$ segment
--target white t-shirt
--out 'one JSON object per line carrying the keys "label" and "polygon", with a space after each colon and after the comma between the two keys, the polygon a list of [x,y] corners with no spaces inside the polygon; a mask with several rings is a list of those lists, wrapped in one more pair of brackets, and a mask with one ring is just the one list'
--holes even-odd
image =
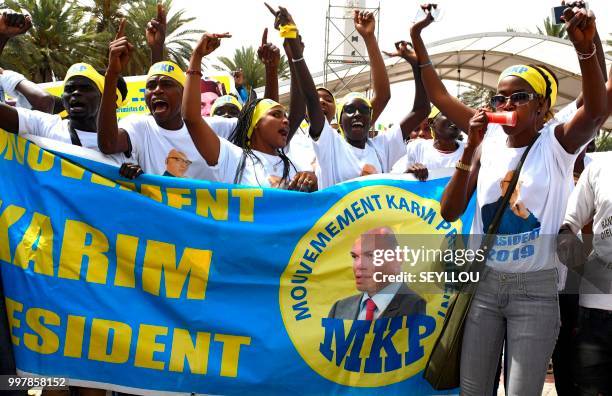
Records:
{"label": "white t-shirt", "polygon": [[560,123],[566,123],[572,119],[575,115],[578,110],[576,100],[570,103],[558,112],[554,114],[554,118],[548,121],[545,126]]}
{"label": "white t-shirt", "polygon": [[398,161],[394,165],[390,173],[397,174],[405,173],[409,165],[420,163],[430,169],[453,168],[457,162],[461,159],[465,146],[463,142],[458,141],[458,149],[451,153],[444,153],[439,151],[435,148],[433,139],[419,139],[406,145],[406,154]]}
{"label": "white t-shirt", "polygon": [[[19,135],[29,134],[54,140],[69,144],[72,144],[69,126],[69,119],[62,120],[59,115],[53,115],[38,111],[21,108],[16,108],[19,118]],[[96,132],[83,131],[75,129],[81,143],[82,147],[99,152],[98,143],[98,136]],[[106,155],[106,157],[112,160],[115,164],[120,165],[125,162],[133,162],[133,160],[129,159],[123,154]]]}
{"label": "white t-shirt", "polygon": [[16,107],[20,107],[24,108],[31,109],[31,105],[25,97],[21,93],[16,90],[18,84],[26,79],[22,74],[9,70],[5,70],[0,76],[0,101],[4,103],[6,99],[5,94],[16,99]]}
{"label": "white t-shirt", "polygon": [[580,305],[584,307],[608,310],[612,310],[612,172],[612,153],[606,153],[604,157],[593,161],[583,172],[569,200],[564,222],[570,226],[573,232],[577,233],[593,219],[593,248],[594,254],[589,259],[585,267],[585,279],[597,280],[597,285],[593,285],[588,281],[582,279],[581,288]]}
{"label": "white t-shirt", "polygon": [[314,148],[313,141],[309,136],[309,132],[304,130],[300,126],[285,149],[287,155],[299,168],[311,171],[315,171],[317,167],[316,162],[316,156]]}
{"label": "white t-shirt", "polygon": [[326,122],[318,140],[314,142],[314,148],[320,169],[318,182],[319,190],[332,186],[345,181],[360,177],[364,168],[374,168],[377,173],[388,173],[391,169],[393,164],[399,160],[405,153],[405,147],[401,130],[398,126],[367,141],[365,148],[361,149],[353,146]]}
{"label": "white t-shirt", "polygon": [[[119,121],[119,128],[125,130],[129,135],[132,147],[132,156],[146,174],[167,175],[204,180],[214,180],[213,175],[210,168],[197,150],[185,125],[180,130],[168,130],[159,126],[152,115],[131,115]],[[237,119],[228,119],[220,117],[206,118],[209,125],[219,136],[228,136],[237,124]]]}
{"label": "white t-shirt", "polygon": [[[561,225],[569,196],[573,186],[573,165],[578,154],[568,154],[558,141],[554,134],[555,125],[551,125],[540,130],[541,135],[531,149],[522,168],[517,186],[510,203],[502,218],[496,242],[490,253],[487,265],[501,272],[528,272],[554,268],[560,264],[556,254],[556,236]],[[483,140],[481,162],[476,192],[477,208],[472,226],[471,234],[484,234],[486,229],[491,222],[503,196],[501,182],[505,179],[509,181],[513,172],[526,148],[507,148],[507,135],[491,130],[502,127],[491,124]]]}
{"label": "white t-shirt", "polygon": [[255,157],[247,155],[244,158],[244,169],[241,176],[238,174],[241,160],[244,152],[243,149],[220,137],[221,144],[219,158],[217,165],[210,167],[213,174],[213,180],[228,183],[234,183],[251,186],[281,188],[287,185],[301,169],[295,165],[289,165],[289,175],[283,185],[279,185],[283,175],[284,167],[282,159],[278,156],[268,154],[254,150],[252,152]]}

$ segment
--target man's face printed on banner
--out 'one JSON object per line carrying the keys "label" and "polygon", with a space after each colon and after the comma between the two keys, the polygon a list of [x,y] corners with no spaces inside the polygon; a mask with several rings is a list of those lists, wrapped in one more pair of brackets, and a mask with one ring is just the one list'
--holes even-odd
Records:
{"label": "man's face printed on banner", "polygon": [[353,261],[353,273],[355,277],[355,281],[356,289],[361,292],[366,292],[371,296],[386,286],[389,282],[376,282],[374,279],[374,272],[380,272],[386,275],[391,275],[399,273],[401,267],[399,262],[395,260],[385,260],[383,264],[378,266],[374,264],[374,251],[378,249],[395,249],[397,243],[392,231],[388,228],[384,227],[377,229],[368,231],[360,236],[354,243],[350,253]]}

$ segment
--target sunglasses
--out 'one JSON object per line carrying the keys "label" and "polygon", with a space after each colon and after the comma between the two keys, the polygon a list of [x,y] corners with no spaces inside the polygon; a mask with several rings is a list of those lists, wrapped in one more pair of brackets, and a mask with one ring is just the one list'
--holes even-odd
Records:
{"label": "sunglasses", "polygon": [[526,105],[530,101],[535,99],[539,96],[533,93],[521,92],[517,92],[507,97],[503,95],[496,95],[492,97],[490,103],[492,107],[497,109],[503,107],[510,99],[511,104],[515,106],[519,106]]}
{"label": "sunglasses", "polygon": [[364,104],[360,105],[356,105],[351,104],[344,106],[343,111],[343,112],[350,116],[354,115],[358,112],[363,115],[370,115],[371,111],[370,107]]}
{"label": "sunglasses", "polygon": [[171,156],[172,157],[168,157],[168,159],[172,159],[176,161],[180,162],[187,166],[190,166],[192,163],[192,161],[188,160],[186,160],[182,158]]}

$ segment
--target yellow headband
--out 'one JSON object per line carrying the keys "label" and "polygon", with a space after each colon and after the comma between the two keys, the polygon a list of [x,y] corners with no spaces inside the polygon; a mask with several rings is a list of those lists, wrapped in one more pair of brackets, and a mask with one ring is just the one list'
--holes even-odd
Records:
{"label": "yellow headband", "polygon": [[553,76],[549,71],[542,67],[538,67],[539,70],[546,75],[550,83],[550,87],[551,91],[550,96],[550,108],[552,112],[552,109],[556,103],[558,92],[558,87],[556,81]]}
{"label": "yellow headband", "polygon": [[284,111],[284,107],[276,101],[270,99],[263,99],[258,102],[255,108],[252,118],[251,123],[247,132],[247,135],[250,140],[253,133],[254,129],[257,124],[272,108],[281,106]]}
{"label": "yellow headband", "polygon": [[242,110],[242,106],[240,103],[234,96],[230,95],[225,95],[216,99],[213,104],[210,111],[210,116],[214,115],[215,110],[220,107],[229,104],[236,106],[239,110]]}
{"label": "yellow headband", "polygon": [[[105,81],[103,76],[94,69],[91,65],[84,63],[78,63],[72,65],[67,71],[66,75],[64,79],[64,85],[71,78],[79,76],[84,77],[88,79],[94,83],[99,90],[101,94],[103,94]],[[117,98],[117,107],[121,107],[127,102],[127,97],[123,97],[118,88],[116,92]]]}
{"label": "yellow headband", "polygon": [[363,101],[372,109],[372,105],[370,101],[364,94],[356,92],[351,92],[345,96],[337,107],[336,112],[336,120],[338,124],[338,130],[341,134],[345,134],[344,133],[342,126],[341,118],[345,105],[355,99],[359,99]]}
{"label": "yellow headband", "polygon": [[546,98],[546,86],[547,88],[546,80],[538,70],[532,67],[525,65],[515,65],[509,67],[502,72],[499,78],[498,83],[506,77],[511,76],[515,76],[521,78],[527,82],[534,90],[538,94]]}
{"label": "yellow headband", "polygon": [[164,61],[153,64],[150,68],[147,74],[147,80],[152,76],[158,75],[162,75],[167,76],[177,81],[180,85],[184,87],[186,79],[185,75],[180,67],[176,63],[169,61]]}

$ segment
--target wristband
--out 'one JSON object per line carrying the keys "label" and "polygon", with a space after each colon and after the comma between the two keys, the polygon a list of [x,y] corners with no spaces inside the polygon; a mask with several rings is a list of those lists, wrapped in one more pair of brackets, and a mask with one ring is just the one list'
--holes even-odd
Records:
{"label": "wristband", "polygon": [[471,165],[466,164],[459,160],[459,161],[456,162],[455,167],[456,169],[461,170],[468,172],[472,171],[471,170]]}
{"label": "wristband", "polygon": [[424,68],[429,66],[433,66],[433,65],[431,61],[430,59],[430,61],[423,64],[419,64],[418,67],[420,68]]}
{"label": "wristband", "polygon": [[289,25],[284,25],[280,26],[280,37],[283,38],[295,39],[298,35],[298,30],[296,25],[294,24],[287,24]]}
{"label": "wristband", "polygon": [[293,64],[294,63],[298,63],[304,61],[304,57],[302,55],[302,57],[297,59],[293,59],[291,60]]}
{"label": "wristband", "polygon": [[579,60],[585,60],[589,59],[595,55],[596,53],[596,47],[594,43],[593,45],[593,49],[591,53],[582,53],[577,50],[576,51]]}
{"label": "wristband", "polygon": [[196,75],[200,77],[204,76],[203,75],[201,70],[198,70],[188,69],[186,73],[188,75]]}

